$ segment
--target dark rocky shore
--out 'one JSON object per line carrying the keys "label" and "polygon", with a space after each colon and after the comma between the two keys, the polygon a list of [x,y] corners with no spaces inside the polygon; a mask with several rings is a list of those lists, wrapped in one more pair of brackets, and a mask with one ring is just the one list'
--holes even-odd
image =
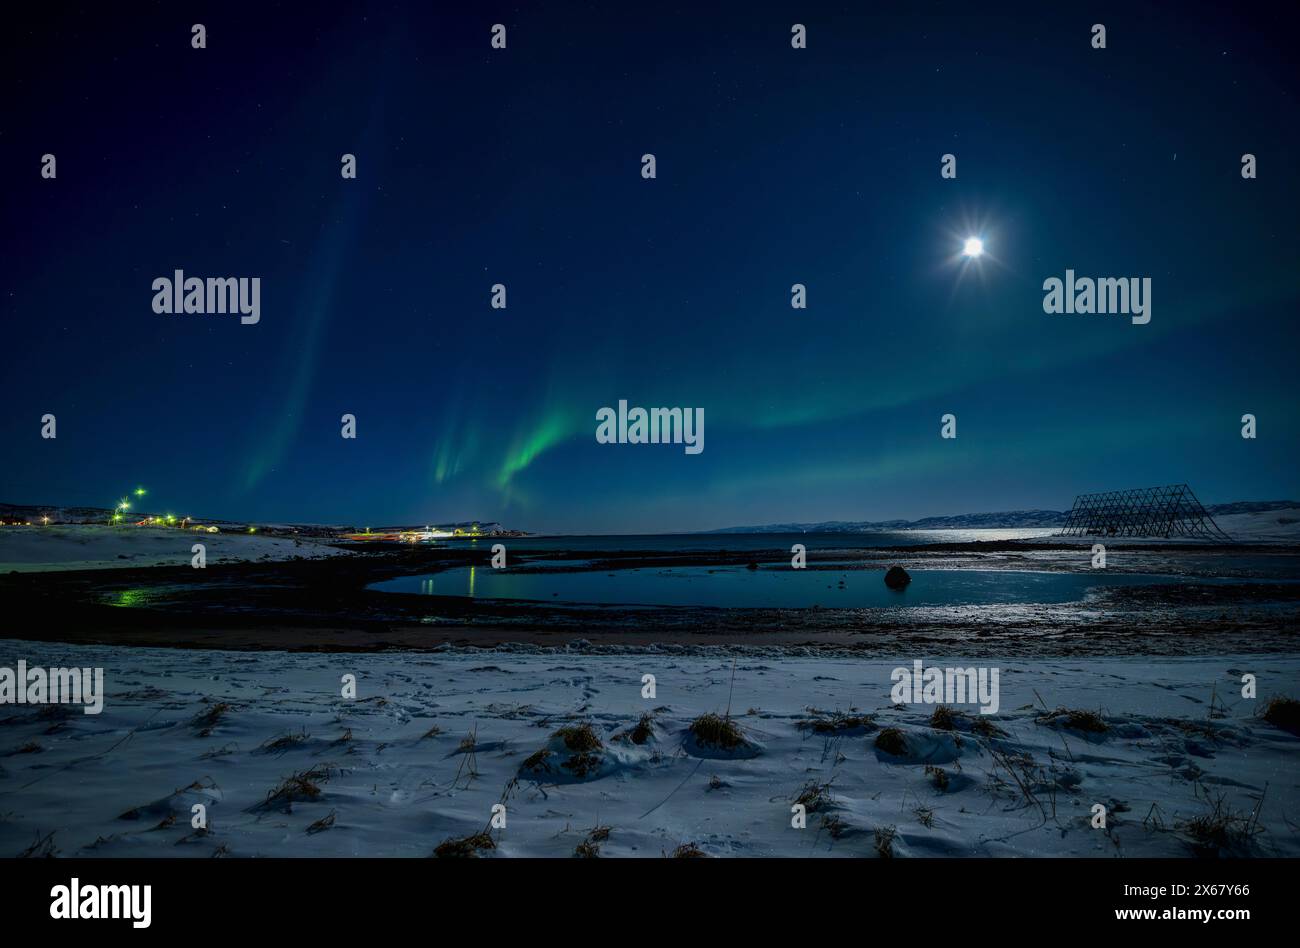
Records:
{"label": "dark rocky shore", "polygon": [[[672,644],[784,646],[878,654],[900,650],[957,651],[970,647],[1010,655],[1190,654],[1294,650],[1300,628],[1300,584],[1284,582],[1295,575],[1295,547],[1125,546],[1125,572],[1188,575],[1187,583],[1114,587],[1076,603],[862,609],[655,608],[585,607],[369,591],[366,587],[382,580],[470,565],[489,566],[490,551],[367,544],[358,555],[289,562],[224,564],[197,571],[186,566],[16,574],[0,577],[0,592],[8,605],[5,637],[102,644],[309,651],[358,651],[517,644],[563,645],[579,639],[598,646]],[[1087,566],[1086,546],[1009,541],[853,551],[854,569],[882,571],[895,562],[932,568],[1083,570]],[[512,545],[511,569],[583,570],[773,564],[788,560],[788,552],[586,553],[528,552],[525,540]],[[808,568],[846,570],[842,553],[819,551],[809,553]],[[1197,582],[1196,576],[1251,577],[1249,584],[1226,585]]]}

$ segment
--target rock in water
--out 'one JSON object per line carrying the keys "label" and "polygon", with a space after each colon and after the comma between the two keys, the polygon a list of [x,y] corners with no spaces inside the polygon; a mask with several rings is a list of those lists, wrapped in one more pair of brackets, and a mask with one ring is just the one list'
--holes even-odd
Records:
{"label": "rock in water", "polygon": [[911,581],[911,577],[903,567],[899,566],[892,566],[886,573],[884,579],[885,584],[892,589],[901,589],[907,586]]}

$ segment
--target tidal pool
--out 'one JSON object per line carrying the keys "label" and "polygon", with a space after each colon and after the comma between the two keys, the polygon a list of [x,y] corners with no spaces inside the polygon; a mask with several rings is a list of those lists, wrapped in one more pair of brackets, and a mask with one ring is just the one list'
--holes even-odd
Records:
{"label": "tidal pool", "polygon": [[960,569],[911,570],[912,584],[898,592],[885,586],[881,570],[844,570],[699,566],[695,567],[622,569],[609,571],[556,572],[465,567],[434,574],[401,577],[374,584],[370,588],[381,591],[490,599],[530,600],[539,602],[631,606],[686,606],[750,608],[864,608],[1070,602],[1083,599],[1089,589],[1112,586],[1214,581],[1163,575]]}

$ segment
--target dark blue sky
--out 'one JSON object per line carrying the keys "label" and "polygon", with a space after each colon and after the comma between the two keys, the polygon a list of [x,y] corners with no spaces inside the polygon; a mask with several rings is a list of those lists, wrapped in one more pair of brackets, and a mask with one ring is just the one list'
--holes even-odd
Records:
{"label": "dark blue sky", "polygon": [[[999,14],[967,4],[909,4],[906,12],[848,4],[526,4],[459,13],[427,3],[339,6],[256,3],[181,13],[167,3],[10,21],[3,44],[1,308],[6,346],[0,381],[1,501],[109,505],[137,483],[153,490],[151,507],[202,516],[364,523],[489,519],[540,532],[656,532],[774,521],[887,518],[1068,505],[1077,492],[1188,481],[1206,503],[1297,495],[1296,361],[1300,191],[1293,34],[1266,11],[1033,3]],[[1042,281],[1070,268],[1082,275],[1152,278],[1152,320],[1044,314]],[[261,277],[261,320],[153,313],[151,282],[180,268],[189,275]],[[596,411],[619,402],[704,408],[706,449],[596,444]],[[962,236],[978,230],[989,252],[978,265],[955,260]],[[808,25],[809,49],[790,49],[790,24]],[[792,283],[808,285],[809,309],[790,309]],[[508,25],[508,49],[488,47],[493,22]],[[1240,178],[1242,153],[1258,155],[1258,180]],[[489,308],[489,287],[507,284],[508,309]],[[339,177],[342,153],[358,155],[358,179]],[[39,438],[43,413],[58,416],[58,440]],[[943,413],[958,416],[958,439],[939,439]],[[191,23],[207,25],[208,49],[190,48]],[[343,412],[358,417],[356,441],[338,436]],[[1090,48],[1092,23],[1107,25],[1108,49]],[[56,154],[58,178],[40,178],[40,155]],[[1258,416],[1259,438],[1240,438],[1244,412]],[[943,153],[957,155],[958,178],[939,178]],[[640,178],[644,152],[657,155],[657,180]]]}

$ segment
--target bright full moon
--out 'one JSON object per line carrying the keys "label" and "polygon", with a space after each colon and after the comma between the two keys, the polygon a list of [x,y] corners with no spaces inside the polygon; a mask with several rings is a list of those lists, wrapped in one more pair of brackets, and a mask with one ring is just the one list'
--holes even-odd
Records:
{"label": "bright full moon", "polygon": [[963,254],[968,257],[977,257],[981,256],[984,250],[982,239],[975,237],[970,237],[965,240],[963,250]]}

